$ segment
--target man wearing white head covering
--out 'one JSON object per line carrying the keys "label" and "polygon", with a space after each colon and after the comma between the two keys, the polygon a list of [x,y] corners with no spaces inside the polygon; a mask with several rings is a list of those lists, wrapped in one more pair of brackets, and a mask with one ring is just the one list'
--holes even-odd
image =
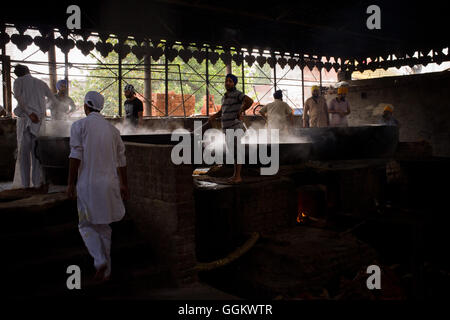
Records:
{"label": "man wearing white head covering", "polygon": [[67,80],[60,80],[56,83],[56,87],[58,92],[55,96],[55,102],[49,104],[49,108],[51,112],[52,119],[57,120],[64,120],[68,117],[66,116],[76,110],[76,106],[74,102],[67,94]]}
{"label": "man wearing white head covering", "polygon": [[55,99],[53,94],[45,82],[41,80],[31,76],[28,67],[21,65],[16,65],[14,72],[18,78],[14,81],[14,95],[19,105],[14,109],[14,113],[19,117],[17,124],[18,150],[18,157],[20,166],[22,186],[25,188],[30,187],[30,172],[32,167],[31,179],[34,187],[39,187],[42,182],[41,175],[41,170],[39,162],[36,158],[34,151],[36,140],[41,130],[41,126],[45,125],[46,98],[52,101]]}
{"label": "man wearing white head covering", "polygon": [[125,213],[123,201],[127,198],[128,189],[127,184],[125,148],[120,136],[120,132],[99,113],[103,109],[104,98],[99,92],[91,91],[85,95],[84,107],[87,117],[73,123],[71,128],[70,143],[71,150],[68,186],[67,193],[73,199],[76,195],[79,217],[79,231],[90,254],[94,259],[94,265],[97,271],[96,276],[97,280],[105,281],[109,279],[111,272],[110,250],[111,246],[111,232],[110,223],[121,220]]}

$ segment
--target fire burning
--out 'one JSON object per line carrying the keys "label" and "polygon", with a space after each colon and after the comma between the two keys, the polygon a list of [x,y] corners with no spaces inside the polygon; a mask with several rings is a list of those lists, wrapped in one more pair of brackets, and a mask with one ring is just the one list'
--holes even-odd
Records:
{"label": "fire burning", "polygon": [[308,215],[305,213],[300,211],[298,214],[297,219],[297,223],[300,224],[305,224],[309,219]]}

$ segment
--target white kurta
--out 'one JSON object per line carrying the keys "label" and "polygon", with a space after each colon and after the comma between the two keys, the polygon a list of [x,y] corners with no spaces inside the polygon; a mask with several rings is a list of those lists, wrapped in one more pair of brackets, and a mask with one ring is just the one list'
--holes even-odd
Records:
{"label": "white kurta", "polygon": [[[41,170],[39,162],[35,156],[34,148],[36,139],[39,135],[39,133],[45,123],[46,97],[51,101],[55,100],[54,96],[45,82],[39,79],[33,77],[29,74],[16,79],[14,83],[14,95],[19,105],[14,109],[14,113],[18,116],[17,127],[18,153],[17,161],[20,163],[20,185],[23,187],[30,187],[30,171],[32,171],[32,181],[34,187],[38,187],[41,183]],[[35,113],[39,119],[39,123],[33,123],[29,117],[30,113]]]}
{"label": "white kurta", "polygon": [[120,136],[120,132],[97,112],[92,112],[85,118],[74,122],[71,128],[70,144],[71,148],[71,152],[69,157],[81,160],[78,176],[77,191],[78,207],[80,223],[86,220],[93,224],[108,224],[122,219],[125,213],[125,209],[121,197],[119,180],[117,168],[126,166],[125,147]]}
{"label": "white kurta", "polygon": [[[45,121],[46,105],[46,97],[52,101],[55,101],[54,96],[45,82],[28,74],[27,75],[17,78],[14,83],[14,95],[18,102],[18,107],[24,117],[24,122],[23,129],[24,131],[29,127],[32,134],[38,137],[41,125]],[[33,123],[28,117],[31,113],[35,113],[39,119],[39,123]]]}
{"label": "white kurta", "polygon": [[267,124],[268,129],[274,129],[287,130],[288,116],[292,114],[292,110],[289,105],[280,99],[275,99],[274,102],[268,104],[262,107],[260,111],[267,114],[268,121]]}

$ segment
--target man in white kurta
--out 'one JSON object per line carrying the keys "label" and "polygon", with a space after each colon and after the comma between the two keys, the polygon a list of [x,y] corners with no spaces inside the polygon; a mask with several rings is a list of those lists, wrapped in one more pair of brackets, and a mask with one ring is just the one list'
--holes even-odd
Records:
{"label": "man in white kurta", "polygon": [[45,82],[32,76],[26,66],[21,65],[17,65],[14,72],[18,78],[14,81],[14,95],[19,104],[13,112],[20,118],[18,121],[18,155],[20,166],[22,186],[25,188],[30,187],[30,171],[32,167],[32,182],[34,187],[40,187],[42,182],[41,175],[41,170],[39,162],[36,158],[34,150],[36,141],[42,126],[45,123],[46,97],[51,101],[55,100],[54,96]]}
{"label": "man in white kurta", "polygon": [[90,254],[94,259],[94,265],[97,271],[96,279],[101,281],[109,279],[111,272],[110,250],[111,246],[111,229],[109,224],[120,220],[124,217],[125,211],[123,201],[127,196],[127,186],[125,148],[120,136],[120,132],[103,117],[99,112],[103,107],[104,99],[100,93],[93,91],[86,93],[84,106],[87,117],[73,123],[71,128],[70,143],[71,150],[68,189],[68,195],[73,198],[75,194],[75,180],[78,175],[78,180],[76,184],[77,203],[79,216],[79,231]]}
{"label": "man in white kurta", "polygon": [[288,134],[288,119],[291,125],[292,125],[293,118],[292,114],[292,110],[289,105],[282,100],[283,95],[281,90],[277,90],[273,95],[274,99],[274,102],[268,104],[261,108],[259,112],[266,121],[267,127],[269,129],[279,129],[281,134]]}

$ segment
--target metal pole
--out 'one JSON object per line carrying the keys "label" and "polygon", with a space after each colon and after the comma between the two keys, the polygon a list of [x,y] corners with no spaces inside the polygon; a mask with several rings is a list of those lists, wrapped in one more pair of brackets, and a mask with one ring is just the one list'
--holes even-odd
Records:
{"label": "metal pole", "polygon": [[320,87],[320,94],[322,91],[322,68],[320,68],[319,71],[319,78],[320,84],[319,89]]}
{"label": "metal pole", "polygon": [[301,74],[302,90],[302,108],[304,108],[305,99],[304,98],[304,94],[305,96],[304,91],[305,93],[304,86],[304,67],[302,67],[301,70]]}
{"label": "metal pole", "polygon": [[144,107],[144,114],[150,116],[152,116],[152,99],[151,78],[151,60],[150,55],[146,55],[144,58],[145,71],[144,88],[144,98],[145,102]]}
{"label": "metal pole", "polygon": [[[5,108],[8,115],[12,115],[12,101],[11,78],[10,74],[11,68],[11,64],[10,57],[5,55],[2,55],[2,69],[3,91],[3,98],[4,108]],[[7,52],[4,49],[2,53],[3,53]]]}
{"label": "metal pole", "polygon": [[[54,41],[52,41],[48,51],[49,74],[49,82],[50,86],[49,86],[52,92],[55,93],[57,92],[56,85],[57,78],[56,69],[56,59],[55,46]],[[49,39],[54,40],[54,34],[53,29],[49,34]]]}
{"label": "metal pole", "polygon": [[169,109],[168,84],[168,65],[167,52],[167,48],[166,46],[164,51],[165,53],[165,116],[167,117],[169,113]]}
{"label": "metal pole", "polygon": [[181,73],[181,69],[179,64],[177,64],[178,69],[179,73],[180,84],[181,88],[182,102],[184,117],[185,121],[186,120],[186,116],[185,101],[184,96],[183,85]]}
{"label": "metal pole", "polygon": [[69,84],[68,69],[68,53],[65,53],[64,57],[65,59],[65,80],[67,85],[66,92],[67,96],[69,96],[69,86],[70,88]]}
{"label": "metal pole", "polygon": [[244,61],[243,59],[241,67],[242,73],[242,93],[246,94],[245,93],[245,70]]}
{"label": "metal pole", "polygon": [[[5,43],[1,45],[2,61],[2,83],[3,105],[6,109],[7,104],[6,85],[6,65],[5,61],[6,53],[6,45]],[[2,22],[1,29],[1,33],[5,34],[6,32],[5,24],[3,23]]]}
{"label": "metal pole", "polygon": [[275,62],[273,75],[274,77],[274,91],[278,90],[277,89],[277,84],[276,80],[277,82],[276,72],[276,68],[277,66]]}
{"label": "metal pole", "polygon": [[231,61],[230,63],[226,65],[226,74],[231,74],[232,72],[232,66]]}
{"label": "metal pole", "polygon": [[209,54],[209,49],[210,48],[206,47],[206,72],[205,76],[206,84],[206,115],[209,116],[209,60],[208,62],[209,58],[208,52]]}
{"label": "metal pole", "polygon": [[[68,60],[68,52],[66,53],[64,53],[64,60],[65,74],[64,78],[67,85],[66,88],[66,95],[69,96],[69,85],[68,68],[69,63]],[[64,37],[67,42],[68,36],[68,34],[67,33]]]}
{"label": "metal pole", "polygon": [[122,117],[122,58],[120,52],[118,55],[118,83],[119,107],[119,117]]}

